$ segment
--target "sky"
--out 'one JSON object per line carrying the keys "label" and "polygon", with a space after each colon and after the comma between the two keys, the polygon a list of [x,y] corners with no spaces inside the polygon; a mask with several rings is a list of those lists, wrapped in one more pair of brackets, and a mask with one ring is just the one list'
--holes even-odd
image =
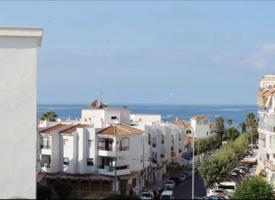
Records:
{"label": "sky", "polygon": [[83,1],[60,1],[22,2],[18,1],[10,2],[5,1],[0,3],[0,26],[42,27],[44,31],[42,45],[39,50],[38,73],[38,103],[43,104],[89,104],[92,99],[101,97],[106,103],[137,104],[195,104],[206,105],[245,104],[256,105],[256,94],[261,76],[274,73],[275,67],[275,2],[269,1],[220,1]]}

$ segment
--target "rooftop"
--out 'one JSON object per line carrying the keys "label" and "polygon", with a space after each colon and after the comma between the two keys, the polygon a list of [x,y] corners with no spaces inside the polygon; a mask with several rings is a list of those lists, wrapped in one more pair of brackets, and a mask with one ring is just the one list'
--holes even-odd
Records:
{"label": "rooftop", "polygon": [[61,128],[65,127],[67,124],[63,124],[59,123],[60,124],[57,124],[53,126],[46,128],[40,131],[40,133],[48,133],[48,134],[52,132]]}
{"label": "rooftop", "polygon": [[89,125],[83,124],[77,124],[73,126],[63,130],[59,133],[70,134],[71,134],[77,130],[77,128],[84,128],[88,126]]}
{"label": "rooftop", "polygon": [[275,75],[267,75],[263,76],[260,80],[261,81],[275,81]]}
{"label": "rooftop", "polygon": [[0,38],[1,36],[16,37],[36,37],[38,40],[38,44],[40,47],[42,38],[43,30],[42,28],[36,28],[18,27],[0,27]]}
{"label": "rooftop", "polygon": [[179,126],[184,128],[185,129],[191,129],[192,127],[191,128],[191,123],[189,121],[181,119],[177,119],[172,122],[172,123]]}
{"label": "rooftop", "polygon": [[198,115],[194,116],[190,119],[193,119],[197,121],[205,120],[209,120],[209,118],[207,116],[203,115]]}
{"label": "rooftop", "polygon": [[119,136],[123,136],[132,135],[141,134],[144,132],[140,130],[129,126],[128,125],[116,124],[117,125],[112,125],[97,132],[98,135],[104,135]]}

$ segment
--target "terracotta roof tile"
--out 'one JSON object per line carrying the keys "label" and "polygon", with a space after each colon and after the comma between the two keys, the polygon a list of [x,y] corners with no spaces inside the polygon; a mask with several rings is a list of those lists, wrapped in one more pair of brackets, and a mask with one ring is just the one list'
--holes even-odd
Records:
{"label": "terracotta roof tile", "polygon": [[67,125],[65,124],[56,124],[56,125],[49,127],[40,131],[40,133],[50,133]]}
{"label": "terracotta roof tile", "polygon": [[73,126],[68,128],[61,131],[60,133],[67,134],[71,134],[77,130],[77,128],[84,128],[88,126],[87,124],[77,124]]}
{"label": "terracotta roof tile", "polygon": [[203,120],[209,120],[209,118],[207,116],[203,115],[195,115],[197,116],[194,116],[191,118],[198,121]]}
{"label": "terracotta roof tile", "polygon": [[112,125],[97,132],[98,135],[108,135],[119,136],[141,134],[144,132],[140,130],[129,126],[127,125],[118,124],[116,125]]}
{"label": "terracotta roof tile", "polygon": [[190,121],[180,119],[176,119],[176,120],[172,122],[172,123],[185,129],[191,129],[192,128],[191,125]]}

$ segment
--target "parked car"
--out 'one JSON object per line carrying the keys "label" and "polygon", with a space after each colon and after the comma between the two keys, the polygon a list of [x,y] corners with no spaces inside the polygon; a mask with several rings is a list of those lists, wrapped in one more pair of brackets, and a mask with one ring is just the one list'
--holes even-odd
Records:
{"label": "parked car", "polygon": [[243,170],[247,173],[249,172],[249,168],[246,166],[239,166],[238,168],[242,169]]}
{"label": "parked car", "polygon": [[174,199],[174,195],[173,191],[163,191],[160,197],[160,200],[174,200],[175,198]]}
{"label": "parked car", "polygon": [[165,183],[164,187],[167,188],[169,188],[174,189],[176,185],[175,181],[171,180],[167,180]]}
{"label": "parked car", "polygon": [[168,180],[171,180],[175,182],[176,186],[180,183],[180,181],[179,177],[172,177]]}
{"label": "parked car", "polygon": [[224,196],[227,200],[229,197],[226,191],[221,189],[207,189],[207,196]]}
{"label": "parked car", "polygon": [[219,196],[212,195],[210,196],[206,196],[202,198],[205,200],[222,200],[227,199],[223,196]]}
{"label": "parked car", "polygon": [[232,195],[236,189],[236,185],[238,185],[234,182],[221,182],[221,184],[220,182],[218,186],[217,184],[217,188],[220,189],[225,190],[227,194]]}
{"label": "parked car", "polygon": [[139,198],[143,200],[153,200],[154,198],[153,192],[142,192],[139,194]]}
{"label": "parked car", "polygon": [[181,174],[179,175],[179,179],[182,183],[183,182],[187,179],[188,179],[188,176],[185,174]]}

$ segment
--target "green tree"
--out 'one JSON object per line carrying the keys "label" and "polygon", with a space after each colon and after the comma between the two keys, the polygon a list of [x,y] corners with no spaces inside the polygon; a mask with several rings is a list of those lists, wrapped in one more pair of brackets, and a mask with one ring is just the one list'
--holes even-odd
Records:
{"label": "green tree", "polygon": [[215,183],[219,183],[223,181],[226,181],[230,175],[230,173],[237,165],[241,159],[245,156],[245,152],[247,148],[249,142],[248,139],[248,134],[244,133],[245,134],[240,134],[234,141],[230,141],[225,145],[221,148],[216,150],[212,155],[205,156],[202,161],[200,167],[200,174],[202,177],[204,181],[207,186],[212,187]]}
{"label": "green tree", "polygon": [[272,192],[272,186],[263,179],[262,177],[258,176],[253,176],[243,181],[241,184],[236,190],[233,196],[233,199],[274,199]]}
{"label": "green tree", "polygon": [[255,131],[257,131],[257,123],[255,117],[256,116],[252,113],[248,113],[246,117],[246,125],[248,128],[250,135],[251,140],[251,144],[253,144],[254,139],[253,138],[253,132],[255,135]]}
{"label": "green tree", "polygon": [[220,144],[222,144],[222,140],[225,129],[224,126],[224,118],[220,116],[216,118],[215,123],[215,131],[220,137]]}
{"label": "green tree", "polygon": [[241,131],[242,133],[246,132],[246,124],[247,123],[243,122],[241,123],[240,124]]}
{"label": "green tree", "polygon": [[230,127],[230,128],[226,130],[225,137],[226,140],[233,140],[237,138],[239,134],[239,132],[236,128],[232,127]]}
{"label": "green tree", "polygon": [[56,121],[56,119],[58,116],[55,112],[51,111],[50,111],[43,113],[40,119],[44,121],[46,120],[47,121],[52,122]]}

